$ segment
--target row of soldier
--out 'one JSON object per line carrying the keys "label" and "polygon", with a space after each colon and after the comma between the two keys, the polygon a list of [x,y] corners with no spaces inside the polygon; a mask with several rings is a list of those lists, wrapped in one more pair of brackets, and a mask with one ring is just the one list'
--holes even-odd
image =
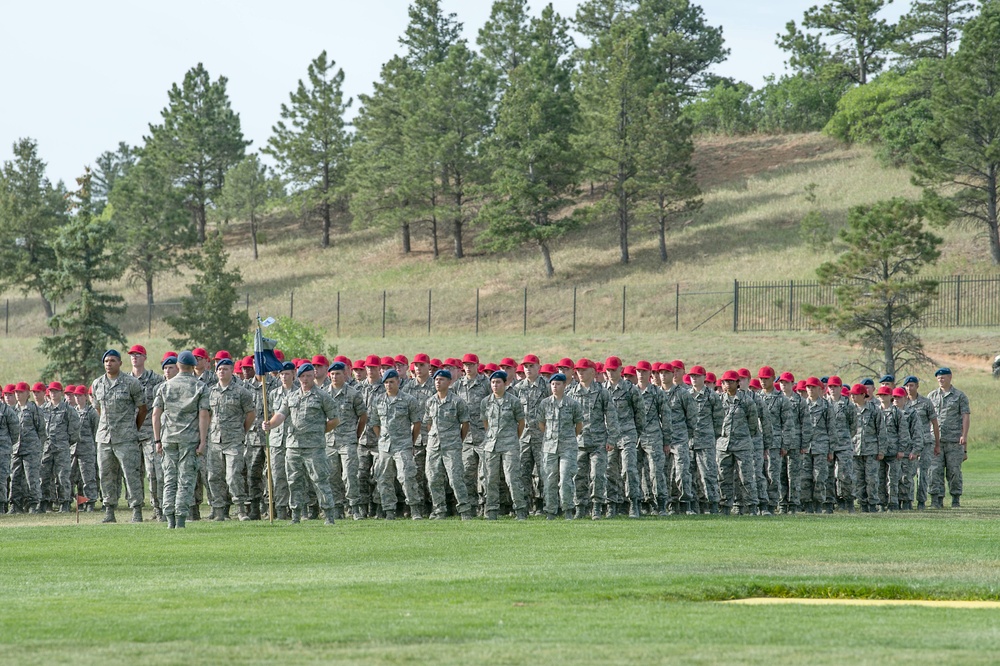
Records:
{"label": "row of soldier", "polygon": [[[11,442],[10,511],[69,510],[74,485],[86,511],[101,488],[106,522],[113,522],[123,480],[134,521],[142,520],[144,469],[155,517],[175,526],[195,517],[206,490],[215,520],[226,520],[234,504],[240,519],[259,519],[271,487],[278,519],[316,518],[322,508],[329,523],[340,517],[497,517],[502,514],[601,518],[619,515],[738,512],[754,514],[849,511],[886,511],[927,504],[943,509],[945,475],[954,506],[958,507],[969,420],[968,398],[952,385],[948,368],[936,372],[939,388],[922,397],[916,377],[907,377],[898,388],[891,376],[845,388],[837,377],[800,381],[765,366],[752,379],[749,370],[728,371],[718,378],[698,365],[686,372],[682,361],[626,366],[616,356],[598,364],[585,359],[542,365],[535,355],[483,365],[473,353],[458,359],[387,357],[294,359],[269,376],[257,376],[252,357],[236,361],[221,351],[211,361],[205,349],[163,355],[161,376],[145,368],[146,350],[138,345],[128,350],[133,372],[122,374],[120,355],[112,349],[104,357],[106,373],[89,388],[17,384],[4,391],[8,408],[0,420]],[[272,415],[264,422],[265,395]]]}

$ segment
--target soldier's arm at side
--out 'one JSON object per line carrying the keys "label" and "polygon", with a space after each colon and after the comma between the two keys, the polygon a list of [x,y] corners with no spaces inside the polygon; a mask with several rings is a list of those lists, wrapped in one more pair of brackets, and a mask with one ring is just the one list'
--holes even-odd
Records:
{"label": "soldier's arm at side", "polygon": [[154,407],[152,415],[152,427],[155,445],[157,453],[162,454],[161,433],[161,419],[163,411],[162,407]]}
{"label": "soldier's arm at side", "polygon": [[201,409],[199,412],[199,445],[196,451],[196,455],[203,455],[205,450],[207,438],[211,420],[211,411],[207,409]]}

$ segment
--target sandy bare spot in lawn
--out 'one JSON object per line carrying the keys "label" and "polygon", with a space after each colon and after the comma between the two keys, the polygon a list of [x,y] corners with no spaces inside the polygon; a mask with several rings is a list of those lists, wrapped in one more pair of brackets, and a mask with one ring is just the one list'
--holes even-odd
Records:
{"label": "sandy bare spot in lawn", "polygon": [[806,605],[849,605],[872,606],[919,606],[945,608],[978,609],[1000,609],[1000,601],[990,601],[932,600],[899,600],[877,599],[811,598],[792,598],[758,597],[730,600],[722,602],[730,604],[759,605],[793,604]]}

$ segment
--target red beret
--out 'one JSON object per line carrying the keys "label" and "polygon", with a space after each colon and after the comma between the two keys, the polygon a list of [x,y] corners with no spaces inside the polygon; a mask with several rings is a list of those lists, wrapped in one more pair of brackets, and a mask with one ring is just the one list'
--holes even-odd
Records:
{"label": "red beret", "polygon": [[772,367],[768,366],[762,366],[758,372],[758,378],[762,379],[765,378],[775,378],[775,371]]}
{"label": "red beret", "polygon": [[736,371],[730,370],[726,370],[723,374],[720,381],[738,381],[740,377]]}
{"label": "red beret", "polygon": [[395,364],[395,359],[390,356],[382,356],[379,362],[380,366],[385,367],[393,367]]}
{"label": "red beret", "polygon": [[758,389],[762,389],[763,388],[761,383],[760,380],[755,378],[750,380],[749,385],[750,387]]}
{"label": "red beret", "polygon": [[400,354],[394,357],[394,363],[405,365],[409,365],[409,359],[404,355]]}
{"label": "red beret", "polygon": [[574,364],[573,360],[564,357],[564,358],[560,360],[555,364],[557,368],[570,368],[570,369],[574,368]]}
{"label": "red beret", "polygon": [[706,372],[705,375],[706,382],[710,383],[714,383],[718,381],[717,378],[715,374],[710,372]]}
{"label": "red beret", "polygon": [[750,379],[751,375],[750,371],[746,368],[740,368],[737,372],[739,378]]}
{"label": "red beret", "polygon": [[463,355],[461,363],[464,364],[468,363],[473,364],[479,365],[479,359],[477,355],[473,353],[467,353]]}
{"label": "red beret", "polygon": [[855,384],[850,388],[850,393],[852,396],[857,395],[867,395],[867,391],[865,386],[861,384]]}
{"label": "red beret", "polygon": [[36,382],[31,388],[31,392],[43,392],[47,390],[46,385],[40,382]]}
{"label": "red beret", "polygon": [[680,360],[674,360],[669,364],[674,371],[684,371],[685,367],[684,363]]}
{"label": "red beret", "polygon": [[641,371],[639,370],[648,371],[652,371],[652,367],[651,363],[645,360],[639,360],[635,365],[635,371]]}
{"label": "red beret", "polygon": [[706,375],[706,371],[704,367],[699,365],[696,365],[691,368],[688,374],[691,375],[699,375],[704,376]]}
{"label": "red beret", "polygon": [[311,363],[315,366],[322,366],[325,370],[331,364],[324,355],[321,354],[312,356]]}
{"label": "red beret", "polygon": [[622,374],[629,376],[637,376],[637,372],[635,366],[628,365],[623,368]]}
{"label": "red beret", "polygon": [[414,356],[413,362],[418,363],[431,364],[431,359],[427,354],[423,353],[419,353]]}
{"label": "red beret", "polygon": [[57,381],[53,381],[48,386],[47,390],[52,391],[63,391],[63,385]]}
{"label": "red beret", "polygon": [[822,384],[820,380],[816,377],[808,377],[805,381],[805,387],[813,387],[822,388]]}
{"label": "red beret", "polygon": [[843,382],[839,376],[834,375],[829,377],[828,380],[827,385],[831,387],[834,386],[842,386]]}
{"label": "red beret", "polygon": [[201,358],[208,359],[209,355],[206,349],[199,347],[192,350],[192,354],[197,358]]}
{"label": "red beret", "polygon": [[793,374],[789,372],[785,372],[780,375],[780,381],[783,383],[794,383],[795,380]]}
{"label": "red beret", "polygon": [[147,355],[147,352],[144,346],[140,345],[134,345],[128,350],[128,354],[136,354]]}
{"label": "red beret", "polygon": [[537,365],[541,363],[538,356],[534,354],[526,354],[522,362],[524,364],[535,364]]}
{"label": "red beret", "polygon": [[218,350],[214,356],[214,360],[231,359],[231,355],[228,351],[224,350]]}
{"label": "red beret", "polygon": [[547,374],[556,374],[557,369],[554,365],[550,364],[543,364],[540,369],[540,373]]}
{"label": "red beret", "polygon": [[579,370],[588,369],[594,367],[590,360],[585,358],[581,358],[574,364],[574,369]]}
{"label": "red beret", "polygon": [[885,395],[892,396],[892,389],[888,386],[883,385],[877,389],[876,394],[880,396]]}
{"label": "red beret", "polygon": [[620,358],[616,356],[609,356],[605,361],[604,365],[607,370],[616,370],[622,367],[622,362]]}

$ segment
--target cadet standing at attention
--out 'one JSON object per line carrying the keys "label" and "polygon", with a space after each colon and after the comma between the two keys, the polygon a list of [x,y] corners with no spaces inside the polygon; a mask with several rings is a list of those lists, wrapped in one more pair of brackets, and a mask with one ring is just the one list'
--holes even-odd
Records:
{"label": "cadet standing at attention", "polygon": [[364,400],[359,392],[347,384],[347,367],[345,363],[337,361],[331,365],[329,371],[331,381],[329,392],[337,404],[341,420],[337,427],[326,435],[327,453],[331,469],[331,485],[334,495],[336,517],[343,517],[348,512],[355,521],[362,518],[358,482],[358,441],[367,424],[368,414]]}
{"label": "cadet standing at attention", "polygon": [[209,391],[211,418],[206,459],[208,480],[211,489],[212,519],[223,522],[229,518],[229,499],[237,506],[238,516],[241,521],[249,520],[247,509],[249,499],[246,486],[244,453],[243,448],[246,436],[256,417],[256,406],[250,393],[235,381],[233,360],[224,358],[217,361],[216,372],[219,380]]}
{"label": "cadet standing at attention", "polygon": [[467,435],[469,426],[469,410],[464,400],[454,392],[450,391],[452,376],[449,370],[437,370],[434,375],[435,394],[427,399],[424,411],[428,427],[428,445],[426,470],[432,503],[431,520],[444,519],[447,514],[446,495],[447,485],[451,487],[456,499],[457,509],[463,520],[471,520],[472,515],[462,461],[462,443]]}
{"label": "cadet standing at attention", "polygon": [[177,358],[178,374],[158,387],[153,406],[152,426],[157,453],[163,456],[162,460],[164,471],[164,511],[169,529],[185,528],[193,498],[198,466],[195,458],[204,455],[211,418],[208,386],[196,379],[194,372],[197,361],[191,352],[183,350]]}
{"label": "cadet standing at attention", "polygon": [[375,477],[386,520],[394,520],[397,498],[394,482],[398,479],[403,488],[406,503],[409,507],[412,520],[422,519],[421,507],[423,502],[416,480],[416,471],[413,456],[413,444],[420,436],[422,410],[412,396],[399,390],[399,374],[394,368],[386,371],[381,379],[386,391],[375,398],[369,422],[378,438],[378,456],[375,466]]}
{"label": "cadet standing at attention", "polygon": [[577,441],[583,430],[583,410],[579,403],[565,393],[567,377],[561,373],[554,373],[548,381],[553,394],[543,400],[539,408],[540,418],[538,425],[544,436],[543,443],[545,478],[545,511],[548,520],[554,520],[560,508],[567,520],[574,519],[573,498],[575,488],[574,479],[576,472],[578,448]]}
{"label": "cadet standing at attention", "polygon": [[963,492],[962,464],[967,458],[967,441],[971,412],[968,396],[952,385],[952,374],[949,368],[943,367],[934,372],[939,386],[927,396],[936,410],[940,431],[940,446],[935,448],[934,455],[940,457],[931,474],[931,493],[935,508],[943,509],[943,499],[945,492],[945,478],[947,474],[948,489],[952,497],[952,508],[960,508],[960,498]]}
{"label": "cadet standing at attention", "polygon": [[502,466],[505,479],[511,494],[512,505],[518,520],[525,520],[527,516],[525,494],[521,478],[519,440],[524,431],[525,421],[524,411],[520,401],[506,390],[508,377],[506,372],[499,370],[492,373],[490,377],[491,394],[482,399],[480,407],[485,435],[484,440],[486,496],[485,512],[487,520],[497,520],[500,504],[500,470]]}

